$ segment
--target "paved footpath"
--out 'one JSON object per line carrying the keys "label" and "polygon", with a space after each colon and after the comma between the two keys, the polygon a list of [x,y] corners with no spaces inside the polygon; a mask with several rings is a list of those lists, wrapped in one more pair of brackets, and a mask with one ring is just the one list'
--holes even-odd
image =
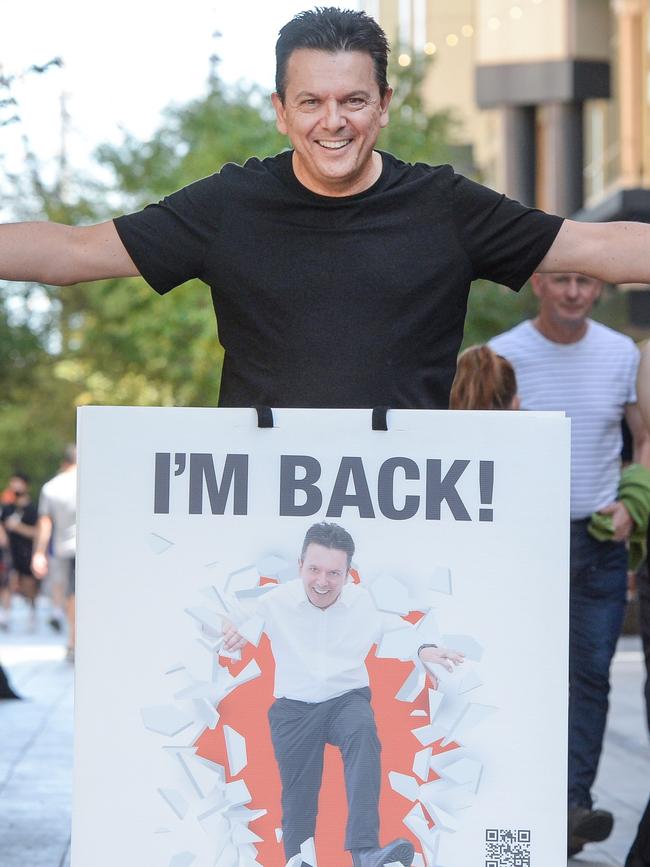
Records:
{"label": "paved footpath", "polygon": [[[63,640],[41,624],[33,634],[27,633],[24,610],[15,605],[15,625],[10,633],[0,633],[0,660],[7,671],[16,690],[26,697],[27,701],[0,701],[0,867],[70,867],[71,774],[72,752],[73,666],[64,660]],[[613,811],[616,817],[615,829],[610,839],[599,845],[593,844],[569,863],[569,867],[622,867],[640,815],[650,794],[650,752],[641,696],[643,666],[638,638],[622,638],[614,663],[612,701],[606,743],[596,788],[598,804]],[[557,867],[553,865],[535,865],[539,867]]]}

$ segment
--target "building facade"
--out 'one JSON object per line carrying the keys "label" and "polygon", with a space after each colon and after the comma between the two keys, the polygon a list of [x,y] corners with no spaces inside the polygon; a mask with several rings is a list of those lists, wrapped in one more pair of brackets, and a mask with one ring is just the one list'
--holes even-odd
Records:
{"label": "building facade", "polygon": [[[482,181],[531,206],[583,220],[639,220],[650,223],[650,0],[371,0],[364,4],[367,12],[376,16],[400,52],[430,52],[434,61],[425,82],[425,103],[433,109],[452,108],[460,120],[459,141],[471,145],[476,174]],[[650,302],[646,292],[630,298],[632,318],[650,327]]]}

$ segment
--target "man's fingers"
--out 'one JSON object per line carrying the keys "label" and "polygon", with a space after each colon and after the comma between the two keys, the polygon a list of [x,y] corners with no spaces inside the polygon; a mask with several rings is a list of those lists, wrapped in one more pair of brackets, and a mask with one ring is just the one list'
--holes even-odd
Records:
{"label": "man's fingers", "polygon": [[226,650],[233,651],[243,648],[248,641],[238,633],[234,627],[231,627],[228,631],[224,633],[224,638],[223,645]]}

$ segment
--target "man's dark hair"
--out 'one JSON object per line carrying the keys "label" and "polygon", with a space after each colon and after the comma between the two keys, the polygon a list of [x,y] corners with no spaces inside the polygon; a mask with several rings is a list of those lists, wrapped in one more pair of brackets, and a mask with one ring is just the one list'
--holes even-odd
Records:
{"label": "man's dark hair", "polygon": [[340,550],[346,553],[348,568],[350,566],[355,549],[355,544],[350,534],[342,527],[333,523],[321,522],[311,526],[306,533],[301,552],[301,560],[303,562],[307,548],[311,544],[317,544],[330,549]]}
{"label": "man's dark hair", "polygon": [[376,81],[383,99],[388,88],[387,69],[389,46],[385,33],[375,20],[363,12],[351,10],[343,10],[333,7],[315,7],[317,8],[299,13],[280,29],[276,47],[276,91],[284,103],[286,90],[286,69],[290,55],[295,50],[303,48],[319,50],[332,53],[342,51],[360,51],[370,55],[373,62]]}
{"label": "man's dark hair", "polygon": [[21,480],[27,485],[31,484],[31,480],[28,475],[21,471],[15,471],[11,473],[10,478],[16,478]]}

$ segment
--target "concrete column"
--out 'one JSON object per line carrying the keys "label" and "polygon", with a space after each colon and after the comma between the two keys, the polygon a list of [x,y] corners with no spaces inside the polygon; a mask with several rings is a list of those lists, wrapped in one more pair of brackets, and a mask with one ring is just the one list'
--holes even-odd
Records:
{"label": "concrete column", "polygon": [[612,0],[612,8],[617,18],[619,40],[618,51],[618,85],[621,182],[626,187],[638,186],[641,182],[643,171],[643,81],[644,76],[643,53],[643,24],[644,0]]}
{"label": "concrete column", "polygon": [[553,103],[546,106],[547,128],[545,138],[545,168],[546,185],[545,208],[562,216],[570,216],[582,207],[584,202],[584,182],[583,177],[584,157],[583,102],[570,102],[568,103]]}
{"label": "concrete column", "polygon": [[507,195],[529,206],[535,206],[536,142],[535,117],[535,106],[509,106],[504,108],[505,174],[506,184],[505,191]]}

